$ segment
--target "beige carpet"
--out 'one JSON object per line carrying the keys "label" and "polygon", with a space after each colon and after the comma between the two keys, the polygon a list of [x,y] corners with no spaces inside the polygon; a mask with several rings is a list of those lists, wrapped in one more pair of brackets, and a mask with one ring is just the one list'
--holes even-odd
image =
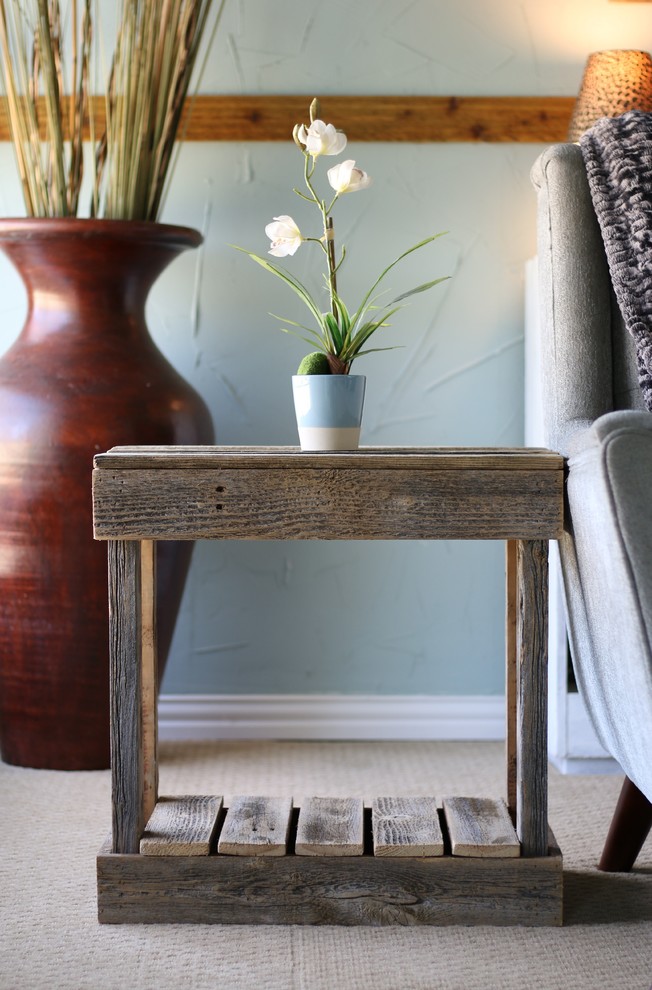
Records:
{"label": "beige carpet", "polygon": [[[652,841],[648,842],[633,874],[627,876],[601,875],[594,868],[621,781],[616,777],[563,777],[552,770],[550,820],[565,857],[565,926],[561,929],[441,928],[334,928],[214,926],[99,926],[96,921],[94,859],[110,823],[108,772],[64,774],[0,766],[0,990],[168,990],[215,990],[526,990],[649,990],[652,985]],[[503,752],[500,743],[236,743],[168,744],[162,748],[161,793],[234,793],[359,795],[370,798],[374,793],[503,794]]]}

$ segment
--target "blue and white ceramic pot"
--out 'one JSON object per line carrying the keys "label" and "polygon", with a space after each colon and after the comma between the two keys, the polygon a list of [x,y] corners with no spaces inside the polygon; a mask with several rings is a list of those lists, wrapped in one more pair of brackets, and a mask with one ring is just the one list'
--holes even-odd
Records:
{"label": "blue and white ceramic pot", "polygon": [[366,377],[359,375],[295,375],[292,379],[295,409],[301,449],[307,451],[353,450],[358,449],[364,400]]}

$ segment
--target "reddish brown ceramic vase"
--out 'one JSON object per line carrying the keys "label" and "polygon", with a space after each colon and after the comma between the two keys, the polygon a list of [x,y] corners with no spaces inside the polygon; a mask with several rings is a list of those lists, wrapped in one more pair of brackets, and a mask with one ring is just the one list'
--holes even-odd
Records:
{"label": "reddish brown ceramic vase", "polygon": [[[142,222],[63,219],[0,220],[0,248],[19,271],[28,293],[28,315],[20,336],[0,361],[0,747],[4,761],[30,767],[71,770],[105,768],[109,765],[108,633],[106,545],[92,539],[91,471],[93,454],[123,444],[201,444],[213,442],[213,424],[204,402],[164,358],[149,336],[144,315],[146,296],[159,274],[181,251],[201,244],[201,234],[187,228]],[[159,543],[159,645],[162,661],[167,655],[192,549],[189,543]]]}

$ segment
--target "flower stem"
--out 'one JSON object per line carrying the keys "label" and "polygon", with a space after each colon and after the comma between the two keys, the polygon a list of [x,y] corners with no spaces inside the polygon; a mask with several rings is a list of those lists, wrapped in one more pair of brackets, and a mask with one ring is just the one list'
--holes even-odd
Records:
{"label": "flower stem", "polygon": [[331,310],[336,321],[338,317],[338,312],[335,300],[337,294],[336,275],[337,265],[335,251],[334,230],[332,217],[328,217],[324,213],[324,231],[327,250],[328,266],[328,277],[331,306]]}
{"label": "flower stem", "polygon": [[[319,198],[311,182],[316,162],[304,150],[304,180],[311,197],[320,210],[322,217],[324,233],[322,245],[326,254],[328,269],[328,282],[331,308],[331,312],[335,320],[338,321],[339,315],[336,301],[337,295],[336,273],[339,266],[336,259],[333,221],[330,212],[338,197],[336,193],[328,209],[325,202]],[[334,353],[328,353],[327,357],[333,374],[347,374],[350,367],[350,362],[344,362]],[[297,190],[293,190],[304,199],[310,199]],[[311,122],[312,120],[312,108],[311,106]],[[305,240],[314,240],[312,237]],[[331,341],[334,346],[336,341]]]}
{"label": "flower stem", "polygon": [[310,167],[310,157],[307,152],[304,152],[305,161],[304,166],[304,179],[307,187],[311,195],[312,200],[321,208],[322,205],[320,200],[316,193],[311,181],[311,179],[315,169],[315,159],[312,160],[312,167]]}

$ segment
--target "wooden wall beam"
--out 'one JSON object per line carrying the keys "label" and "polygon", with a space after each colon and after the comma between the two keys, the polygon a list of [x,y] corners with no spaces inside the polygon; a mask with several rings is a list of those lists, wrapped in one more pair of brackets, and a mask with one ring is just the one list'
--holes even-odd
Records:
{"label": "wooden wall beam", "polygon": [[[345,131],[351,141],[499,143],[509,142],[546,144],[565,141],[574,101],[574,97],[512,97],[347,96],[332,95],[321,98],[323,116]],[[295,123],[307,120],[310,96],[282,95],[200,95],[190,102],[180,132],[187,141],[289,141]],[[97,96],[94,100],[95,130],[100,135],[104,126],[104,100]],[[0,100],[0,141],[10,141],[5,99]]]}

